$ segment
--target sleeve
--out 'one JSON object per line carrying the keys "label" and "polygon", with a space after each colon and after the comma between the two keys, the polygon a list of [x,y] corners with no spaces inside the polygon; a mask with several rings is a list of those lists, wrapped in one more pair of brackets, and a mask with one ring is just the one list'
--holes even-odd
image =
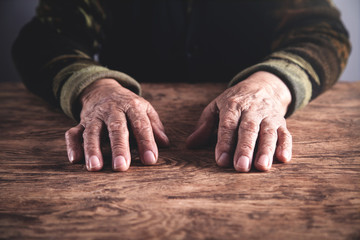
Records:
{"label": "sleeve", "polygon": [[99,51],[102,43],[105,38],[103,28],[106,21],[106,14],[102,1],[92,0],[73,0],[69,1],[57,0],[40,0],[36,15],[32,21],[23,27],[12,48],[12,53],[15,65],[24,83],[29,90],[52,104],[60,106],[66,115],[74,119],[79,119],[79,109],[74,106],[81,92],[94,81],[104,78],[112,78],[116,80],[123,86],[140,95],[140,85],[131,77],[123,73],[100,66],[98,62],[94,61],[94,57]]}
{"label": "sleeve", "polygon": [[335,8],[330,0],[301,0],[299,1],[282,1],[279,5],[277,10],[274,10],[271,16],[276,20],[276,25],[271,46],[271,52],[263,61],[244,70],[235,76],[229,84],[231,86],[245,79],[252,74],[258,71],[267,71],[276,75],[286,83],[290,90],[292,95],[292,102],[288,109],[286,117],[303,107],[310,101],[329,88],[337,81],[346,64],[351,48],[348,34],[341,21],[339,11]]}

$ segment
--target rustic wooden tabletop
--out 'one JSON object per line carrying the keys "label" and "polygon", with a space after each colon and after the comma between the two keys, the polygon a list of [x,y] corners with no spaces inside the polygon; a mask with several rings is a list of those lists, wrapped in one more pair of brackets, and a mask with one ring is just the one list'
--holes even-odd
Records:
{"label": "rustic wooden tabletop", "polygon": [[194,127],[203,107],[226,87],[220,84],[143,84],[144,97],[152,103],[162,119],[172,142],[171,147],[160,149],[159,165],[143,167],[133,149],[133,162],[129,171],[123,173],[112,172],[109,160],[102,172],[87,172],[82,164],[71,165],[67,160],[64,138],[64,132],[76,124],[60,112],[26,91],[22,84],[0,83],[0,238],[17,239],[258,239],[360,239],[360,82],[352,83],[337,83],[335,87],[289,118],[287,122],[294,139],[293,161],[288,164],[275,163],[271,171],[264,173],[253,170],[246,174],[237,173],[231,168],[223,169],[216,166],[212,146],[197,150],[186,150],[184,142]]}

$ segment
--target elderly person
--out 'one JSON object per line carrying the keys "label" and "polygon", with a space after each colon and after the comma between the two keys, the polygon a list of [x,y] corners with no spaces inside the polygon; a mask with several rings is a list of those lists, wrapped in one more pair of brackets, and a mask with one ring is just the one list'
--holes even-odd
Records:
{"label": "elderly person", "polygon": [[193,82],[229,82],[229,88],[212,101],[203,111],[196,129],[187,140],[187,147],[197,147],[206,143],[214,129],[218,128],[215,161],[220,166],[233,166],[238,172],[248,172],[253,164],[260,171],[270,170],[274,157],[282,162],[290,162],[292,150],[292,138],[286,126],[285,118],[304,106],[335,83],[345,66],[350,50],[347,32],[340,20],[339,13],[329,0],[260,0],[256,1],[244,0],[203,0],[116,1],[108,0],[41,0],[35,18],[23,28],[13,47],[13,54],[16,65],[28,89],[61,108],[70,117],[79,121],[78,125],[67,131],[66,136],[67,149],[70,162],[75,163],[85,158],[88,171],[99,171],[103,166],[103,159],[100,147],[101,135],[107,128],[112,150],[112,165],[114,171],[127,171],[131,162],[129,142],[129,130],[135,135],[141,162],[146,165],[156,164],[158,157],[158,145],[168,145],[169,141],[156,111],[141,95],[140,82],[170,82],[174,81]]}

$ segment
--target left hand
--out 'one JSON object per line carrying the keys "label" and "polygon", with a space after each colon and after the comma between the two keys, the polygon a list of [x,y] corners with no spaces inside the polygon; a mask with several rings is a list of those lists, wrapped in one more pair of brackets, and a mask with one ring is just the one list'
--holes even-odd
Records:
{"label": "left hand", "polygon": [[[232,162],[235,169],[240,172],[246,172],[250,171],[253,161],[256,168],[261,171],[266,171],[270,169],[272,165],[274,154],[280,162],[287,162],[291,160],[292,148],[292,138],[286,126],[286,122],[284,116],[291,101],[291,94],[288,88],[281,79],[271,73],[262,71],[257,72],[225,91],[210,103],[204,110],[199,120],[196,130],[187,138],[187,147],[197,147],[207,142],[218,123],[218,137],[215,152],[215,157],[216,161],[219,166],[229,166]],[[258,148],[256,153],[254,153],[256,142],[258,141]]]}

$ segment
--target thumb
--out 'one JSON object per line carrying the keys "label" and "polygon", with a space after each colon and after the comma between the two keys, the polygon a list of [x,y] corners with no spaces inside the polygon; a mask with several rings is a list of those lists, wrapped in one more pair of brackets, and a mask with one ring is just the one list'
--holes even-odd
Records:
{"label": "thumb", "polygon": [[215,101],[213,101],[204,109],[199,120],[196,128],[192,134],[187,138],[186,143],[187,148],[199,148],[197,147],[203,146],[207,144],[215,127],[218,120],[218,113]]}

